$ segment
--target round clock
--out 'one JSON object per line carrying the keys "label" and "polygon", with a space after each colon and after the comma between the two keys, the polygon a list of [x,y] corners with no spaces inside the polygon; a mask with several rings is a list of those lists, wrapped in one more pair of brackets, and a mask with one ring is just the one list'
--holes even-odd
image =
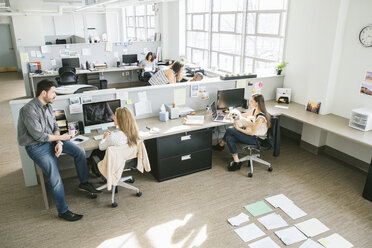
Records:
{"label": "round clock", "polygon": [[361,30],[359,35],[359,39],[363,46],[368,47],[372,47],[372,25],[368,25]]}

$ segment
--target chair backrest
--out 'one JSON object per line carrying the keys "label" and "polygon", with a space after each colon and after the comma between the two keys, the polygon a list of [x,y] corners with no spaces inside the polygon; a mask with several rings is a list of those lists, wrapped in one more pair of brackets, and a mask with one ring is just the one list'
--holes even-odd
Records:
{"label": "chair backrest", "polygon": [[92,85],[88,85],[90,86],[80,88],[73,93],[76,94],[81,93],[87,91],[98,90],[98,87]]}
{"label": "chair backrest", "polygon": [[267,132],[267,137],[264,141],[258,138],[257,139],[259,142],[259,146],[260,150],[264,151],[269,149],[274,148],[273,155],[274,156],[279,156],[280,138],[280,128],[279,117],[273,116],[271,116],[271,125]]}
{"label": "chair backrest", "polygon": [[64,85],[77,84],[77,78],[76,74],[72,72],[67,71],[60,74],[60,79],[59,83],[60,85]]}
{"label": "chair backrest", "polygon": [[64,67],[60,67],[58,71],[59,75],[60,75],[65,72],[71,72],[75,74],[76,74],[76,68],[74,67],[66,66]]}

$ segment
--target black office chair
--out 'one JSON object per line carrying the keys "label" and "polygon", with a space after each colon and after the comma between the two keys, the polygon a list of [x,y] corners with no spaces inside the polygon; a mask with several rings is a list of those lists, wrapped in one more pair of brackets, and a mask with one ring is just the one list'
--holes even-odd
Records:
{"label": "black office chair", "polygon": [[[253,176],[253,161],[263,164],[268,165],[268,172],[272,172],[273,168],[272,168],[270,163],[260,158],[260,153],[273,148],[273,156],[279,156],[280,152],[280,126],[279,117],[271,116],[271,126],[268,130],[267,135],[267,139],[263,140],[257,137],[256,136],[257,141],[257,145],[238,144],[243,151],[248,151],[249,155],[239,159],[241,162],[248,161],[248,167],[249,165],[251,170],[248,174],[248,178]],[[252,154],[253,149],[260,152],[256,154]]]}
{"label": "black office chair", "polygon": [[99,90],[98,87],[92,85],[88,85],[86,86],[85,86],[81,88],[80,88],[73,93],[75,94],[82,93],[86,91]]}
{"label": "black office chair", "polygon": [[138,71],[137,69],[138,77],[139,81],[146,82],[148,82],[150,78],[148,77],[146,77],[142,76],[142,72],[144,72],[144,70],[143,69],[139,69]]}
{"label": "black office chair", "polygon": [[59,75],[59,77],[56,77],[57,84],[60,86],[67,85],[77,84],[79,79],[79,78],[76,74],[76,68],[72,67],[62,67],[58,69]]}

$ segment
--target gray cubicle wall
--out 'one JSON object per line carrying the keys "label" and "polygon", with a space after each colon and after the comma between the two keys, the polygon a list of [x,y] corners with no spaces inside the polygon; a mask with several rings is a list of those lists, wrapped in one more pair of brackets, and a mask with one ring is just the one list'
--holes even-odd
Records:
{"label": "gray cubicle wall", "polygon": [[[40,62],[42,70],[56,70],[62,66],[60,51],[66,50],[77,53],[81,64],[85,64],[86,61],[104,63],[106,62],[109,67],[116,67],[116,62],[115,53],[117,53],[121,62],[122,60],[122,54],[138,54],[138,59],[141,60],[145,58],[144,49],[155,52],[160,45],[160,42],[136,42],[126,45],[123,43],[112,43],[112,51],[106,51],[106,42],[89,44],[82,43],[78,44],[72,44],[50,45],[46,46],[47,52],[41,54],[43,57],[31,57],[31,51],[37,51],[41,52],[41,46],[19,47],[19,53],[27,53],[29,57],[29,62]],[[27,96],[31,96],[28,73],[29,73],[28,62],[22,62],[22,70],[25,86]],[[119,75],[113,76],[111,74],[109,80],[115,82],[121,82],[122,80]],[[90,49],[90,55],[82,55],[82,49]],[[51,59],[55,59],[56,65],[52,66]],[[68,56],[64,58],[70,58]],[[75,55],[70,57],[76,57]]]}
{"label": "gray cubicle wall", "polygon": [[[186,96],[185,101],[185,106],[189,106],[195,110],[203,110],[208,105],[217,100],[217,91],[220,89],[228,89],[235,88],[236,81],[222,81],[218,79],[205,82],[181,83],[172,85],[154,86],[136,88],[116,89],[111,89],[95,91],[88,91],[80,94],[57,96],[53,104],[53,109],[65,109],[67,121],[82,121],[83,117],[82,113],[76,114],[70,114],[69,109],[70,97],[76,97],[91,96],[93,102],[117,99],[115,95],[119,92],[128,92],[128,98],[131,99],[133,104],[128,105],[122,101],[122,105],[130,108],[135,114],[134,107],[134,103],[139,102],[138,93],[146,91],[147,95],[147,99],[151,102],[152,112],[141,116],[136,116],[136,119],[146,118],[158,115],[162,104],[171,104],[174,100],[174,90],[184,88]],[[275,99],[276,89],[283,86],[283,76],[274,76],[270,77],[250,79],[251,82],[263,82],[262,94],[264,95],[266,100]],[[34,166],[32,161],[27,155],[24,148],[19,146],[19,149],[26,186],[37,185],[37,180]],[[14,127],[17,133],[17,126],[19,111],[30,99],[17,100],[10,101],[10,105],[11,109]],[[209,99],[204,100],[200,97],[191,97],[190,92],[191,85],[199,84],[200,86],[204,86],[209,93]],[[246,86],[245,94],[245,98],[248,99],[252,93],[252,86]]]}

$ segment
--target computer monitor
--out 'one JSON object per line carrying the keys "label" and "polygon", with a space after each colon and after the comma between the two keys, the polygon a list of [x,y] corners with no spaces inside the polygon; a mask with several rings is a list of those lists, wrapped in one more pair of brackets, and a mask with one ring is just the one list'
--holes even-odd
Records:
{"label": "computer monitor", "polygon": [[62,67],[71,67],[80,68],[80,63],[79,58],[62,58]]}
{"label": "computer monitor", "polygon": [[240,107],[244,105],[245,98],[244,100],[245,89],[243,88],[236,88],[234,89],[218,90],[217,95],[217,109],[226,109],[230,107]]}
{"label": "computer monitor", "polygon": [[104,126],[108,127],[110,126],[114,126],[114,119],[113,119],[115,112],[117,108],[121,107],[120,103],[121,103],[120,99],[115,100],[105,101],[100,102],[96,102],[83,104],[83,112],[84,126],[89,128],[92,129],[100,129]]}
{"label": "computer monitor", "polygon": [[130,64],[138,62],[137,54],[126,54],[122,56],[122,61],[123,59],[122,63],[126,64]]}

